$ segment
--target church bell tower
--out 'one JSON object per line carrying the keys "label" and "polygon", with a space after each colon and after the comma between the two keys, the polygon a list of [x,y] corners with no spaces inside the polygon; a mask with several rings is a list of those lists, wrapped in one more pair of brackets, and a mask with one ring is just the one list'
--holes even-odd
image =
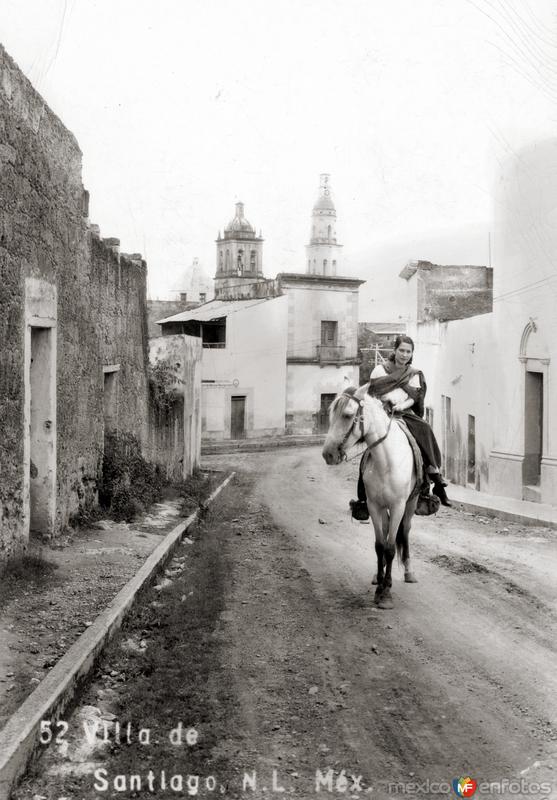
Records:
{"label": "church bell tower", "polygon": [[222,297],[228,287],[232,286],[237,287],[241,284],[253,283],[264,280],[262,268],[262,253],[263,239],[260,233],[257,237],[255,229],[244,216],[244,206],[243,202],[237,202],[235,217],[229,222],[225,229],[222,238],[219,232],[216,242],[217,248],[217,262],[215,278],[215,297]]}
{"label": "church bell tower", "polygon": [[331,195],[329,174],[320,174],[320,181],[319,194],[312,211],[312,216],[310,242],[306,247],[306,258],[307,264],[306,273],[327,276],[336,276],[340,265],[341,250],[342,246],[337,243],[336,234],[336,210]]}

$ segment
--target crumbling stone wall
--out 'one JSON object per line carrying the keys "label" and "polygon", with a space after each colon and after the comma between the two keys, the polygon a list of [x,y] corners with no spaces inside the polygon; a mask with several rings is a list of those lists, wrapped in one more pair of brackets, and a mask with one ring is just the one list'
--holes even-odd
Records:
{"label": "crumbling stone wall", "polygon": [[174,380],[167,387],[173,400],[166,408],[157,407],[157,403],[150,403],[149,420],[148,456],[151,461],[160,465],[169,479],[183,479],[190,475],[195,468],[199,467],[201,442],[201,378],[202,344],[199,338],[186,335],[170,335],[152,338],[149,342],[151,366],[165,364]]}
{"label": "crumbling stone wall", "polygon": [[120,364],[118,425],[144,439],[147,419],[147,364],[146,265],[140,259],[119,257],[114,247],[90,233],[87,218],[88,197],[81,180],[81,153],[76,140],[53,113],[0,45],[0,342],[0,535],[0,559],[21,546],[27,538],[26,472],[31,466],[24,463],[25,377],[26,280],[33,278],[52,286],[58,295],[55,312],[56,346],[56,514],[49,534],[56,534],[85,500],[94,496],[102,457],[104,427],[103,414],[103,364]]}
{"label": "crumbling stone wall", "polygon": [[493,310],[493,268],[481,266],[443,266],[420,261],[417,276],[418,285],[417,289],[418,297],[417,317],[420,322],[436,319],[442,321],[457,320],[488,313]]}

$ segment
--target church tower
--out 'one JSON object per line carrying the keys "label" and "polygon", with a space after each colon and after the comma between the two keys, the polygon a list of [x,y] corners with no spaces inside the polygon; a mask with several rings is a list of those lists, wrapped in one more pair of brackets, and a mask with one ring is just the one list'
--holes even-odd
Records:
{"label": "church tower", "polygon": [[216,298],[224,296],[228,287],[263,281],[262,260],[262,251],[263,239],[261,235],[257,236],[255,229],[244,216],[244,204],[239,201],[236,205],[236,212],[234,217],[225,228],[223,238],[219,233],[216,241],[217,249],[217,264],[215,278],[215,294]]}
{"label": "church tower", "polygon": [[320,181],[319,195],[312,211],[312,224],[310,242],[306,247],[307,273],[328,276],[336,276],[340,262],[341,250],[342,245],[337,244],[336,233],[336,210],[331,197],[330,187],[328,174],[321,174]]}

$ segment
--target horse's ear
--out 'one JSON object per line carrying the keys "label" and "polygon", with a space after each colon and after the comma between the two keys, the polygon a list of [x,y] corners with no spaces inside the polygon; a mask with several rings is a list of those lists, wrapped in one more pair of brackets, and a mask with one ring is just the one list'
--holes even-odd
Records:
{"label": "horse's ear", "polygon": [[346,395],[353,396],[356,392],[357,391],[357,387],[351,385],[347,387],[346,387],[343,392]]}

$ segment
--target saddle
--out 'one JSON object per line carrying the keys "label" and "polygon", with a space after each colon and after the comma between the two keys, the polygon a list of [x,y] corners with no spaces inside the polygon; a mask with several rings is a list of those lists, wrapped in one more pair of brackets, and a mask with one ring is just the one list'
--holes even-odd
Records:
{"label": "saddle", "polygon": [[[440,503],[439,498],[430,492],[430,481],[424,468],[422,455],[418,445],[415,439],[411,433],[403,418],[399,417],[394,417],[394,419],[407,438],[413,454],[416,477],[416,483],[408,499],[409,500],[413,499],[417,494],[418,498],[415,514],[425,516],[437,513],[439,509]],[[362,471],[373,451],[367,450],[362,465]]]}

